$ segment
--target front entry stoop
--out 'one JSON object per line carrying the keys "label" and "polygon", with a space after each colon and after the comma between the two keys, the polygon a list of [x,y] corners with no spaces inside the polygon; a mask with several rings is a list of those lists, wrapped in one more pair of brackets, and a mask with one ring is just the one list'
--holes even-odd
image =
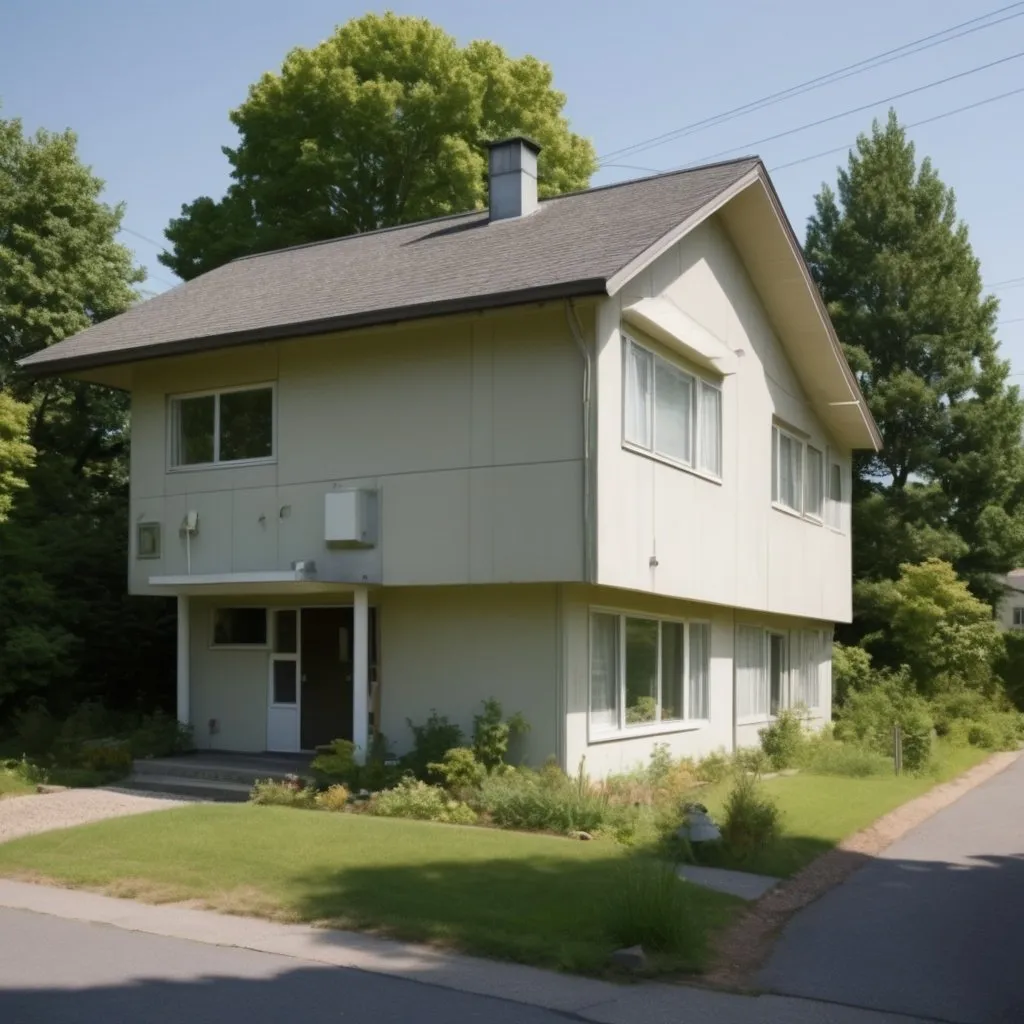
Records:
{"label": "front entry stoop", "polygon": [[216,752],[201,752],[175,757],[134,760],[132,773],[122,786],[133,790],[185,795],[218,802],[246,802],[255,781],[262,779],[284,780],[290,774],[309,775],[309,758],[273,755],[251,755]]}

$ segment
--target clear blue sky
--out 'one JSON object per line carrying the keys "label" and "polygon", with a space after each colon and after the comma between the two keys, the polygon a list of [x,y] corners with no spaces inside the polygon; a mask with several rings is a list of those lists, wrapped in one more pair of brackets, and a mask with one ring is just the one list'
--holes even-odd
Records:
{"label": "clear blue sky", "polygon": [[[0,99],[3,117],[21,117],[28,128],[75,129],[84,160],[107,182],[107,200],[126,202],[125,227],[157,241],[181,204],[203,194],[219,197],[226,186],[228,165],[219,148],[234,141],[227,113],[245,98],[248,85],[266,70],[277,69],[290,47],[315,45],[340,23],[368,9],[342,0],[8,0],[0,6]],[[531,53],[551,63],[574,129],[592,138],[600,154],[670,130],[1007,5],[1008,0],[798,0],[707,3],[649,0],[599,4],[582,0],[418,0],[403,0],[392,9],[428,17],[463,41],[489,37],[516,55]],[[759,153],[770,167],[850,143],[874,115],[885,116],[886,104],[757,146],[756,140],[1024,51],[1024,4],[998,17],[1023,16],[621,161],[660,170],[729,151]],[[1020,187],[1022,94],[911,130],[920,154],[928,154],[957,193],[987,283],[1024,276],[1024,190]],[[903,122],[914,122],[1024,85],[1024,56],[896,102]],[[833,180],[840,153],[777,171],[774,177],[791,220],[802,238],[815,190]],[[1024,382],[1024,286],[997,288],[1005,323],[999,328],[1005,351]],[[121,236],[151,273],[146,288],[161,291],[174,279],[156,260],[156,247],[128,234]],[[638,176],[642,171],[610,167],[599,172],[597,183]]]}

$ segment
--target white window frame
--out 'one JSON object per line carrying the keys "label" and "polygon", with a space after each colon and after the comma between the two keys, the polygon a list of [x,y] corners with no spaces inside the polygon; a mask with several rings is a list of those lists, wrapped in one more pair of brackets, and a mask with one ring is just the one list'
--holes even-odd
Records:
{"label": "white window frame", "polygon": [[[162,534],[161,523],[157,521],[145,521],[136,523],[135,556],[137,560],[159,560],[162,556]],[[155,550],[149,553],[143,553],[142,546],[142,537],[144,533],[148,533],[155,538]]]}
{"label": "white window frame", "polygon": [[[276,382],[271,381],[167,395],[166,411],[167,433],[167,464],[169,472],[184,472],[217,468],[254,466],[272,464],[277,461],[277,423],[278,415]],[[219,456],[220,442],[220,397],[226,394],[264,390],[271,390],[271,452],[270,456],[232,460],[221,460]],[[174,408],[177,401],[214,396],[214,417],[213,434],[214,456],[213,461],[202,463],[179,464],[174,461],[177,444],[175,433],[178,428]]]}
{"label": "white window frame", "polygon": [[[270,650],[272,641],[271,628],[270,607],[262,605],[251,605],[223,602],[219,602],[209,609],[209,649],[219,651],[233,650],[242,651],[265,651]],[[261,644],[222,644],[216,642],[215,635],[216,611],[230,608],[257,608],[262,610],[266,616],[265,633],[265,641]]]}
{"label": "white window frame", "polygon": [[[601,743],[629,738],[699,730],[710,725],[710,718],[692,719],[687,717],[691,700],[690,683],[691,626],[706,626],[708,631],[707,660],[707,699],[709,714],[712,694],[711,668],[712,664],[713,628],[711,620],[696,618],[685,619],[614,607],[590,606],[588,613],[587,671],[587,709],[588,743]],[[627,725],[625,721],[626,655],[626,619],[639,619],[659,622],[657,649],[658,714],[661,709],[662,663],[661,625],[665,623],[684,626],[683,693],[683,718]],[[617,669],[617,724],[612,727],[595,726],[592,721],[592,647],[593,619],[595,615],[613,616],[618,618]]]}
{"label": "white window frame", "polygon": [[[805,517],[818,524],[823,524],[827,514],[825,490],[826,482],[826,475],[825,468],[827,464],[826,453],[824,449],[808,442],[804,445],[804,469],[803,478]],[[819,504],[820,514],[808,509],[808,492],[812,476],[810,471],[812,463],[811,452],[816,453],[819,459],[818,485],[819,489]]]}
{"label": "white window frame", "polygon": [[[830,449],[826,449],[825,494],[825,505],[826,521],[829,528],[838,533],[845,533],[844,522],[845,475],[843,469],[843,461]],[[837,468],[839,472],[839,499],[833,499],[831,492],[831,480],[833,468]]]}
{"label": "white window frame", "polygon": [[[301,716],[302,678],[301,671],[301,649],[302,609],[298,606],[272,606],[267,609],[268,619],[268,643],[270,654],[268,661],[268,690],[267,705],[269,709],[295,709],[297,715]],[[296,666],[296,701],[292,703],[279,703],[274,700],[274,670],[275,662],[294,662]],[[278,652],[277,647],[277,616],[278,612],[294,612],[296,617],[296,648],[294,652]]]}
{"label": "white window frame", "polygon": [[[766,711],[736,717],[737,725],[745,725],[769,723],[776,720],[777,715],[771,713],[770,638],[777,635],[784,638],[784,666],[780,689],[779,710],[788,710],[801,704],[811,713],[820,712],[822,705],[822,694],[829,678],[832,638],[828,630],[799,628],[788,629],[749,623],[737,623],[734,641],[734,672],[739,628],[756,630],[760,634],[761,666]],[[811,704],[795,699],[806,686],[800,682],[801,673],[808,673],[813,661],[816,698]]]}
{"label": "white window frame", "polygon": [[1012,627],[1016,629],[1024,628],[1024,607],[1018,606],[1012,608]]}
{"label": "white window frame", "polygon": [[[697,476],[708,481],[721,484],[724,455],[724,394],[721,380],[715,380],[671,360],[622,331],[622,385],[621,390],[622,412],[622,447],[628,450]],[[658,450],[656,430],[656,390],[657,366],[659,362],[671,372],[690,379],[692,398],[690,421],[691,460],[687,462]],[[648,430],[651,440],[651,447],[627,439],[627,412],[629,399],[626,368],[631,345],[652,357],[652,386]],[[719,395],[718,472],[697,465],[701,447],[703,386],[714,389]]]}
{"label": "white window frame", "polygon": [[[788,515],[801,519],[818,526],[824,525],[824,519],[806,509],[808,470],[807,448],[812,448],[822,456],[822,467],[828,466],[827,450],[812,443],[808,437],[802,435],[778,422],[772,422],[770,470],[771,478],[771,502],[774,509]],[[781,501],[781,475],[782,467],[780,439],[783,435],[797,445],[799,453],[800,475],[800,483],[797,489],[797,498],[800,508],[795,508]],[[827,516],[826,507],[825,489],[827,483],[827,474],[823,468],[821,481],[823,500],[823,510]]]}

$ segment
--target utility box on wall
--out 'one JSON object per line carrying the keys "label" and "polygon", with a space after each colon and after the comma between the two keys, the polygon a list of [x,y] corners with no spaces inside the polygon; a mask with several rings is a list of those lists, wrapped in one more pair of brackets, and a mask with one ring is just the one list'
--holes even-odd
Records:
{"label": "utility box on wall", "polygon": [[371,548],[375,545],[376,493],[368,490],[331,491],[325,495],[325,540],[328,545],[343,548]]}

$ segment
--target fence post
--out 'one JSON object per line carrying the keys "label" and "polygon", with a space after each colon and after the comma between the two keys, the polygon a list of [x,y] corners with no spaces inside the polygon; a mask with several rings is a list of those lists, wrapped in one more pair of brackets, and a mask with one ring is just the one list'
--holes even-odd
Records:
{"label": "fence post", "polygon": [[902,774],[903,766],[903,753],[902,730],[900,724],[895,724],[893,728],[893,746],[894,768],[896,776]]}

